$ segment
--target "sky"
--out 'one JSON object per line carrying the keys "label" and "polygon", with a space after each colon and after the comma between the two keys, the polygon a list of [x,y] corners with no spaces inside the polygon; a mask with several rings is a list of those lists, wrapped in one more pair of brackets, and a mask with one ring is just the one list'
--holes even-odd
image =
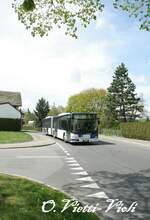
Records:
{"label": "sky", "polygon": [[123,62],[129,70],[129,75],[135,84],[138,95],[143,96],[146,109],[150,110],[150,32],[147,32],[139,30],[139,24],[135,19],[129,18],[127,14],[114,9],[111,4],[111,1],[106,2],[105,8],[103,13],[99,13],[97,21],[93,22],[87,29],[79,27],[77,40],[65,35],[63,31],[55,29],[50,32],[48,37],[32,37],[29,31],[26,30],[23,24],[18,21],[17,16],[11,6],[13,0],[6,0],[1,2],[0,13],[0,90],[9,91],[18,91],[22,93],[23,108],[33,110],[39,98],[43,97],[48,100],[50,105],[66,105],[69,96],[77,93],[85,89],[92,88],[102,88],[107,89],[111,83],[113,74],[117,66]]}

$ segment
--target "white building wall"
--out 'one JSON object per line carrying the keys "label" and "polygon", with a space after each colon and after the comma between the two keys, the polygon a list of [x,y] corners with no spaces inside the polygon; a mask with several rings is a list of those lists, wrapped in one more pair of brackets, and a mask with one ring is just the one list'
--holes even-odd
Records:
{"label": "white building wall", "polygon": [[21,113],[9,104],[0,104],[0,118],[7,118],[16,119],[20,119],[21,117]]}

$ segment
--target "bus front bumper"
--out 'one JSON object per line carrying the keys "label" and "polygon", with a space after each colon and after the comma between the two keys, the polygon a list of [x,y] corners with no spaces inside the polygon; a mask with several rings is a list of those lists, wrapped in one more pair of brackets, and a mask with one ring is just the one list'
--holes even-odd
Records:
{"label": "bus front bumper", "polygon": [[77,139],[72,139],[68,142],[73,143],[94,143],[99,142],[99,138],[93,138],[87,139],[79,138]]}

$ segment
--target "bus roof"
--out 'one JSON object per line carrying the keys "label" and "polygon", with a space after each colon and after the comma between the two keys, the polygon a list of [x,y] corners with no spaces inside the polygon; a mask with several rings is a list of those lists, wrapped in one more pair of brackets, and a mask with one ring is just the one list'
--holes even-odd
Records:
{"label": "bus roof", "polygon": [[61,113],[57,116],[63,116],[71,114],[72,113],[66,113],[68,112],[64,113]]}
{"label": "bus roof", "polygon": [[57,116],[61,116],[73,114],[89,114],[93,115],[94,114],[94,115],[98,113],[93,113],[83,112],[67,112],[65,113],[61,113]]}
{"label": "bus roof", "polygon": [[72,112],[72,114],[96,114],[98,113],[85,112]]}
{"label": "bus roof", "polygon": [[53,116],[47,116],[45,119],[51,118]]}
{"label": "bus roof", "polygon": [[50,116],[47,116],[45,119],[55,118],[67,115],[78,114],[82,115],[86,114],[91,115],[97,115],[97,113],[93,113],[83,112],[68,112],[64,113],[60,113],[59,115]]}

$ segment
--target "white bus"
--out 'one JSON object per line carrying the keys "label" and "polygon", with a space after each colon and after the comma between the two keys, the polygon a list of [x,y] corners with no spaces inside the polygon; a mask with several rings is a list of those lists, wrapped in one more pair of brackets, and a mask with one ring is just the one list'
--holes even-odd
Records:
{"label": "white bus", "polygon": [[48,135],[53,135],[51,136],[59,138],[67,142],[73,143],[84,142],[97,142],[98,140],[98,128],[99,120],[96,113],[63,113],[56,116],[50,116],[43,119],[42,128],[43,132]]}

